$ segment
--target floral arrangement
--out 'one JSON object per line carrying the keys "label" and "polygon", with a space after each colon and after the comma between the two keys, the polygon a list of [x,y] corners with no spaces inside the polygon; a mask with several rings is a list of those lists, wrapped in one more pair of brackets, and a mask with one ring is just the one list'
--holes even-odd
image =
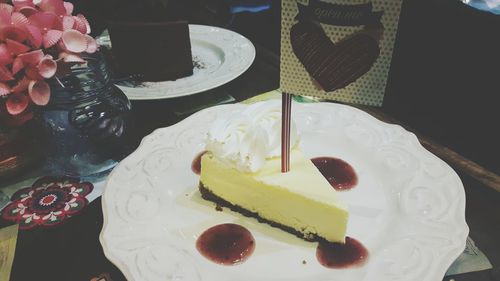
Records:
{"label": "floral arrangement", "polygon": [[0,0],[0,117],[6,110],[9,115],[18,115],[26,111],[30,104],[42,106],[48,104],[50,97],[50,88],[46,80],[68,72],[71,65],[86,62],[82,58],[81,53],[94,53],[98,47],[95,39],[90,36],[90,26],[83,14],[73,15],[73,4],[60,0],[20,0],[4,1]]}

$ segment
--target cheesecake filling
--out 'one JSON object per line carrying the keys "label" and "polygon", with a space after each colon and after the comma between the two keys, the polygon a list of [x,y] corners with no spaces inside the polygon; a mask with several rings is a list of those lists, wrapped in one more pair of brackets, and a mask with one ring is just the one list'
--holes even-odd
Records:
{"label": "cheesecake filling", "polygon": [[291,154],[291,171],[283,175],[280,171],[280,158],[269,160],[258,173],[242,173],[220,161],[209,152],[202,157],[202,171],[200,181],[204,188],[214,195],[221,198],[230,203],[249,211],[266,220],[272,222],[292,228],[303,238],[307,240],[317,241],[324,240],[332,242],[344,242],[348,216],[347,208],[338,197],[335,191],[325,180],[309,159],[305,158],[299,150],[293,150]]}

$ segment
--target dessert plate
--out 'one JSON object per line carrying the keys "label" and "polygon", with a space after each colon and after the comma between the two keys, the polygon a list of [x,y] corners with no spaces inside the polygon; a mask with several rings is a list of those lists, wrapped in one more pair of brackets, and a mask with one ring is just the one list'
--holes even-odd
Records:
{"label": "dessert plate", "polygon": [[[401,127],[381,122],[364,112],[348,106],[329,103],[293,104],[294,119],[301,136],[301,148],[308,157],[329,156],[342,158],[353,166],[359,176],[357,188],[339,193],[349,207],[350,216],[347,234],[363,243],[369,252],[368,261],[361,267],[345,269],[329,269],[320,265],[315,256],[316,244],[304,241],[287,233],[225,209],[221,212],[215,210],[213,203],[203,200],[197,189],[198,177],[191,169],[193,159],[204,149],[203,140],[209,126],[216,118],[223,118],[247,105],[236,104],[213,107],[199,112],[173,126],[157,130],[143,140],[139,148],[117,166],[109,176],[102,200],[104,223],[100,238],[106,256],[123,271],[128,280],[201,280],[208,281],[281,280],[304,281],[308,280],[369,281],[430,281],[441,280],[449,266],[464,249],[468,230],[465,220],[465,193],[459,177],[448,165],[422,147],[415,136]],[[221,223],[237,223],[249,229],[255,238],[256,244],[255,252],[246,262],[232,266],[218,265],[203,257],[195,248],[197,237],[208,228]]]}
{"label": "dessert plate", "polygon": [[[229,30],[211,26],[197,25],[189,25],[193,62],[194,66],[193,75],[172,81],[152,82],[139,82],[131,80],[120,81],[116,84],[127,96],[131,100],[144,100],[165,99],[186,96],[206,91],[224,84],[236,78],[246,71],[252,65],[256,53],[253,44],[245,37],[235,32]],[[111,43],[108,35],[104,35],[96,39],[100,45],[111,47]]]}

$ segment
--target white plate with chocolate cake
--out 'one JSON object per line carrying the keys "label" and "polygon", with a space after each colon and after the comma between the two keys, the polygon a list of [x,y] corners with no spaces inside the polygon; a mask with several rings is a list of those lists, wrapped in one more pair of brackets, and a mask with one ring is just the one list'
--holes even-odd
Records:
{"label": "white plate with chocolate cake", "polygon": [[459,177],[447,164],[423,148],[414,135],[401,127],[381,122],[364,112],[348,106],[330,103],[293,104],[295,124],[292,133],[291,171],[283,175],[279,168],[279,104],[274,101],[250,105],[236,104],[213,107],[199,112],[173,126],[157,130],[143,140],[139,148],[117,166],[109,177],[103,196],[104,226],[100,237],[106,256],[122,270],[128,280],[204,280],[208,281],[257,280],[424,281],[441,280],[447,269],[464,248],[468,230],[465,220],[465,194]]}
{"label": "white plate with chocolate cake", "polygon": [[[189,33],[193,67],[191,75],[170,81],[157,81],[153,82],[141,81],[141,74],[127,76],[124,78],[118,78],[116,84],[127,96],[130,100],[144,100],[165,99],[186,96],[206,91],[222,85],[236,78],[246,71],[252,64],[255,58],[256,53],[255,48],[251,42],[243,36],[235,32],[218,27],[189,24]],[[111,42],[108,35],[104,35],[96,39],[100,44],[106,46],[111,47]]]}

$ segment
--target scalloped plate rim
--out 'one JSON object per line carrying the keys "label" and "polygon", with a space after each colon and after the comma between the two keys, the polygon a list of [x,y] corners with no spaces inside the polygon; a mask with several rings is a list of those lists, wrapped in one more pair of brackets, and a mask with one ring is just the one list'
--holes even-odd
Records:
{"label": "scalloped plate rim", "polygon": [[[465,249],[467,239],[469,232],[469,227],[465,219],[465,192],[463,184],[457,173],[448,164],[438,157],[424,148],[418,140],[415,134],[407,130],[403,127],[397,124],[392,124],[384,122],[378,119],[364,111],[348,105],[324,102],[313,103],[299,104],[304,107],[327,106],[345,108],[363,114],[387,128],[396,127],[401,129],[417,141],[418,148],[429,153],[438,160],[442,162],[459,180],[459,186],[457,187],[461,192],[460,194],[463,199],[463,204],[460,208],[460,215],[463,220],[460,231],[454,231],[457,233],[462,231],[463,235],[460,239],[462,242],[456,249],[453,254],[442,260],[440,270],[436,274],[443,277],[450,266],[463,251],[461,248]],[[108,222],[109,219],[106,210],[106,191],[109,188],[105,188],[102,196],[103,226],[99,235],[99,239],[105,255],[125,276],[127,280],[134,280],[132,275],[129,271],[127,266],[120,261],[119,257],[114,255],[106,243],[106,233],[109,229]],[[143,138],[140,144],[134,152],[130,154],[127,158],[134,154],[138,153],[145,145],[148,138],[158,134],[162,131],[174,129],[182,126],[190,120],[192,120],[208,112],[229,109],[236,104],[228,104],[224,105],[218,105],[196,112],[182,121],[167,127],[159,128],[155,129],[152,133]],[[108,187],[110,180],[118,169],[115,168],[106,179],[105,187]],[[123,165],[119,162],[118,166]]]}

